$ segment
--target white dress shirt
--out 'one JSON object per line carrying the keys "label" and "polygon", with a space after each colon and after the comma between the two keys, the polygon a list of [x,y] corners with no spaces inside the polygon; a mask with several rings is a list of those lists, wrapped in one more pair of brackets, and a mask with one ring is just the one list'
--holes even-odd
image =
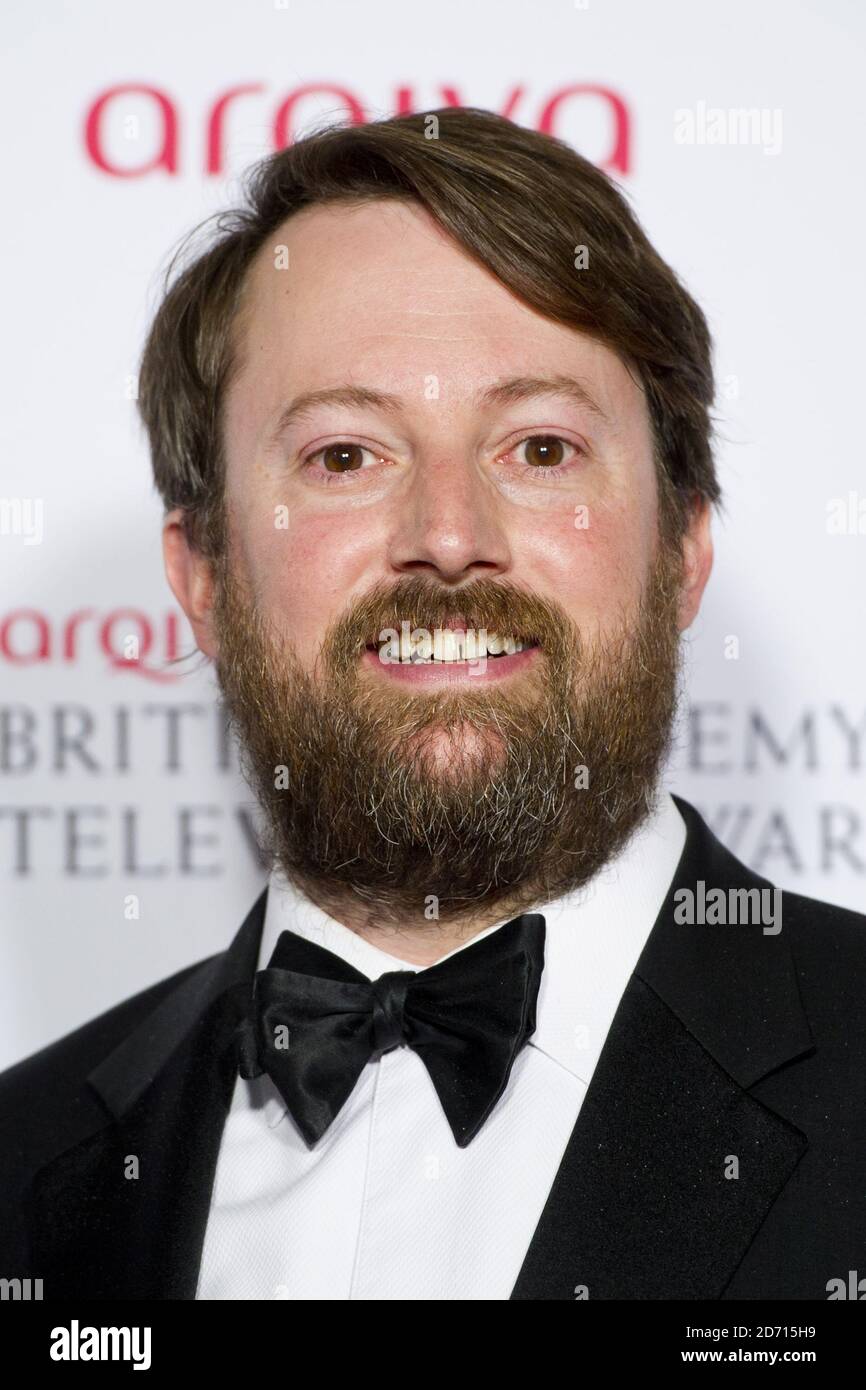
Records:
{"label": "white dress shirt", "polygon": [[[196,1299],[399,1300],[508,1300],[557,1172],[618,1003],[669,888],[686,836],[685,824],[670,795],[663,791],[652,814],[617,856],[586,887],[534,908],[546,919],[545,962],[537,1000],[537,1029],[516,1058],[505,1090],[476,1137],[464,1148],[458,1147],[420,1055],[402,1046],[367,1064],[349,1098],[319,1143],[308,1149],[270,1078],[237,1079],[220,1146]],[[422,968],[383,951],[330,917],[275,871],[270,876],[258,966],[266,968],[280,933],[288,929],[318,943],[373,979],[390,970]],[[504,918],[455,949],[463,950],[511,919]]]}

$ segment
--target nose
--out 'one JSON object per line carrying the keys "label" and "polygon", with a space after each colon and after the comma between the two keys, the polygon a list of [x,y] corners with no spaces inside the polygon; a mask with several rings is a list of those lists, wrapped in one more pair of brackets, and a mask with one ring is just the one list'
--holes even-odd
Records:
{"label": "nose", "polygon": [[511,552],[496,495],[475,466],[462,457],[454,454],[436,459],[420,459],[409,487],[399,501],[389,544],[389,560],[395,570],[402,573],[421,574],[449,583],[501,573],[510,568]]}

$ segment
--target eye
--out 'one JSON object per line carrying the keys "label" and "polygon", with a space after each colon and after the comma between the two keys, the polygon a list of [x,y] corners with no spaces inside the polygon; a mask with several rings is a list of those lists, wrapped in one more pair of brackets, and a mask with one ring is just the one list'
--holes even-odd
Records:
{"label": "eye", "polygon": [[524,458],[518,458],[518,469],[526,476],[538,476],[545,473],[556,475],[569,472],[576,460],[584,456],[585,451],[570,441],[559,436],[548,434],[535,434],[523,438],[510,452],[526,451]]}
{"label": "eye", "polygon": [[376,454],[371,450],[352,441],[337,441],[321,447],[307,456],[303,462],[304,469],[316,474],[325,486],[333,485],[342,475],[368,470],[364,465],[364,456],[368,455],[379,462],[383,461],[381,456]]}
{"label": "eye", "polygon": [[[525,477],[561,476],[571,471],[577,461],[585,455],[585,449],[558,435],[540,433],[524,437],[504,455],[517,454],[517,469]],[[316,482],[326,486],[340,485],[350,475],[370,470],[370,465],[365,463],[365,456],[375,462],[384,463],[385,459],[375,451],[353,441],[341,440],[323,446],[307,455],[303,461],[303,469],[315,476]],[[518,456],[525,451],[524,457]]]}

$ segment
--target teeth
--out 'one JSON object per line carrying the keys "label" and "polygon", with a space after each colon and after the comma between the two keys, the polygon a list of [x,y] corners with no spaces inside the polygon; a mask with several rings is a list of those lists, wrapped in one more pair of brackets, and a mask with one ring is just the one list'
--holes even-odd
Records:
{"label": "teeth", "polygon": [[[467,632],[456,631],[449,629],[435,629],[431,638],[426,634],[413,639],[408,632],[402,630],[399,641],[400,662],[414,664],[436,662],[473,661],[487,656],[512,655],[525,649],[529,645],[510,636],[471,630]],[[391,641],[383,641],[379,646],[380,658],[393,660],[393,647]]]}

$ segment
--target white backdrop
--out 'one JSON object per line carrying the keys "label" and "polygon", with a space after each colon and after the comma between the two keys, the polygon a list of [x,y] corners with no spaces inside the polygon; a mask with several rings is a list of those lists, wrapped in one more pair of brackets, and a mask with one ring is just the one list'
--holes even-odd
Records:
{"label": "white backdrop", "polygon": [[[2,501],[0,633],[0,872],[3,884],[0,1066],[9,1065],[135,991],[227,944],[266,878],[249,834],[253,803],[221,736],[210,669],[197,657],[164,675],[164,658],[192,648],[191,634],[162,573],[159,506],[134,405],[136,363],[167,257],[182,232],[236,198],[238,172],[273,146],[281,108],[286,140],[347,107],[367,119],[454,102],[483,106],[564,138],[617,176],[652,239],[705,308],[716,340],[720,469],[727,514],[715,524],[716,564],[701,614],[688,638],[688,697],[668,784],[694,802],[736,853],[780,885],[866,911],[866,696],[863,611],[866,493],[862,451],[864,279],[862,154],[866,12],[855,0],[730,0],[722,6],[685,1],[441,0],[434,6],[402,0],[184,0],[17,3],[5,5],[1,96],[4,139]],[[139,667],[117,667],[128,635],[143,640]],[[129,894],[138,895],[140,917],[127,917]]]}

